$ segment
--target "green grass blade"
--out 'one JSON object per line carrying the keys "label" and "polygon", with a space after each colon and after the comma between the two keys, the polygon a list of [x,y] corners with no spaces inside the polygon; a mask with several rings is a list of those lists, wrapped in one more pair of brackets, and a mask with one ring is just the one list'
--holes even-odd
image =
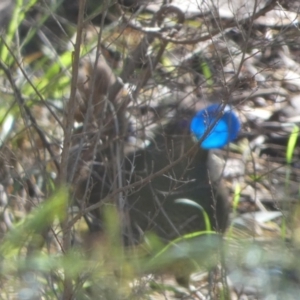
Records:
{"label": "green grass blade", "polygon": [[[6,44],[10,47],[11,47],[13,39],[17,31],[19,26],[24,19],[25,17],[25,13],[38,1],[36,0],[31,0],[25,7],[24,5],[24,1],[22,0],[17,0],[16,3],[15,8],[12,15],[11,20],[9,24],[7,32],[5,36]],[[13,62],[12,58],[9,55],[9,49],[2,43],[0,51],[0,57],[2,61],[9,65]]]}
{"label": "green grass blade", "polygon": [[289,164],[291,164],[295,148],[295,147],[297,143],[299,132],[299,127],[296,125],[295,125],[289,138],[287,147],[286,156],[286,162]]}
{"label": "green grass blade", "polygon": [[209,217],[208,215],[201,205],[197,203],[196,202],[189,199],[178,199],[174,201],[176,202],[175,203],[187,205],[193,206],[197,208],[202,212],[205,224],[205,227],[207,231],[212,231]]}

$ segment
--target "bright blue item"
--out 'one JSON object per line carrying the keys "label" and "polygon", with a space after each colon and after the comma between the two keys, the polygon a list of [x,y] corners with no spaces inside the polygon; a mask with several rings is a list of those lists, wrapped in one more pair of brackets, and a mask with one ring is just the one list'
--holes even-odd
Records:
{"label": "bright blue item", "polygon": [[[209,106],[202,110],[198,112],[192,120],[189,128],[199,142],[206,132],[207,134],[201,144],[201,147],[204,149],[222,148],[230,142],[236,139],[240,130],[240,124],[239,120],[237,116],[232,110],[230,106],[226,105],[225,108],[220,104],[215,104]],[[207,133],[208,129],[211,132]]]}

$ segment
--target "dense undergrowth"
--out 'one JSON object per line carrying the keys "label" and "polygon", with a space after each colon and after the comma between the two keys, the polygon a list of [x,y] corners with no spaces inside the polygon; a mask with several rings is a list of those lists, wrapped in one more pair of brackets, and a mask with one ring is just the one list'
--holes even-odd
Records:
{"label": "dense undergrowth", "polygon": [[[93,23],[81,7],[77,24],[69,22],[68,9],[63,10],[57,1],[18,1],[11,11],[10,23],[3,25],[0,46],[0,236],[0,281],[1,299],[171,299],[175,297],[209,299],[296,299],[299,292],[299,264],[297,260],[299,249],[299,131],[300,101],[299,18],[296,1],[247,1],[249,7],[237,1],[229,5],[212,2],[201,4],[192,0],[166,6],[156,2],[149,8],[128,9],[106,1],[94,13],[102,16]],[[237,113],[243,125],[239,138],[225,149],[216,151],[214,160],[221,161],[223,179],[230,195],[229,199],[232,209],[230,225],[223,239],[206,224],[206,231],[194,232],[164,243],[152,232],[146,233],[142,243],[125,248],[121,237],[125,226],[121,199],[133,188],[117,176],[123,165],[122,155],[126,156],[135,147],[146,147],[153,132],[180,108],[191,107],[196,111],[211,103],[229,104]],[[115,185],[109,195],[94,203],[78,201],[81,178],[87,178],[99,150],[113,152]],[[117,78],[106,92],[101,91],[101,69],[98,62],[104,58]],[[92,232],[89,223],[101,205],[104,233]],[[94,106],[82,105],[77,96],[87,95]],[[179,281],[192,273],[197,273],[191,280],[193,287],[187,289],[189,282]],[[96,125],[92,115],[101,108],[101,122]],[[102,94],[101,105],[92,101]],[[186,205],[196,205],[185,199],[180,199]],[[91,116],[82,119],[82,113]],[[199,207],[199,214],[206,214]]]}

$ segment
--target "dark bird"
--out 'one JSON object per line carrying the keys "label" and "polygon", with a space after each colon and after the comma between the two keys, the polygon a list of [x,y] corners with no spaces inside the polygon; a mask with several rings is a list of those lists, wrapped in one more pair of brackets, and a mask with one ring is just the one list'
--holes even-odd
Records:
{"label": "dark bird", "polygon": [[[136,243],[140,241],[144,232],[151,231],[155,233],[163,240],[171,240],[184,234],[204,230],[211,228],[219,232],[224,232],[228,222],[229,206],[226,189],[222,185],[220,176],[218,176],[217,165],[211,157],[210,148],[221,148],[231,141],[236,138],[239,127],[239,123],[235,114],[227,108],[222,110],[221,105],[212,105],[193,116],[191,112],[180,113],[174,117],[165,125],[158,126],[148,146],[129,153],[124,159],[122,166],[124,186],[141,182],[133,188],[123,194],[125,206],[127,212],[129,228],[125,234],[126,243]],[[107,163],[102,162],[94,165],[89,187],[85,181],[82,186],[89,191],[89,203],[96,203],[113,191],[116,177],[110,176]],[[103,152],[98,158],[99,163],[104,157]],[[208,217],[209,225],[204,218],[205,213]],[[101,219],[99,211],[96,215]]]}
{"label": "dark bird", "polygon": [[[223,147],[236,138],[240,127],[237,117],[229,108],[218,105],[212,105],[194,115],[191,111],[176,113],[167,124],[158,125],[154,133],[154,137],[148,141],[148,145],[135,151],[131,151],[124,159],[122,167],[124,185],[134,185],[133,189],[125,190],[122,196],[124,201],[126,221],[123,228],[124,242],[127,245],[137,244],[142,241],[145,232],[153,232],[164,242],[170,241],[189,233],[214,230],[220,233],[225,231],[228,223],[229,209],[229,204],[226,190],[221,183],[221,174],[216,163],[210,153],[210,149]],[[113,192],[117,176],[110,176],[108,164],[103,162],[104,155],[98,157],[99,163],[94,164],[90,186],[84,181],[84,189],[89,191],[89,203],[96,203]],[[190,263],[184,262],[188,269],[173,272],[180,284],[187,286],[189,281],[189,275],[194,270]],[[94,220],[100,225],[92,228],[97,230],[101,229],[101,209],[94,214]],[[217,248],[214,238],[209,247]]]}

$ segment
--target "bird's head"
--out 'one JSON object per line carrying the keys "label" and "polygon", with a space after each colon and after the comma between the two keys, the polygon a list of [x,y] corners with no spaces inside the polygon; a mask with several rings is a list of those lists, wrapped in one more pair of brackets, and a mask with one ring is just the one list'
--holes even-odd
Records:
{"label": "bird's head", "polygon": [[240,121],[235,113],[229,105],[213,104],[197,112],[190,122],[190,130],[196,140],[196,141],[200,143],[201,148],[206,149],[217,149],[222,148],[228,144],[236,139],[240,130]]}

